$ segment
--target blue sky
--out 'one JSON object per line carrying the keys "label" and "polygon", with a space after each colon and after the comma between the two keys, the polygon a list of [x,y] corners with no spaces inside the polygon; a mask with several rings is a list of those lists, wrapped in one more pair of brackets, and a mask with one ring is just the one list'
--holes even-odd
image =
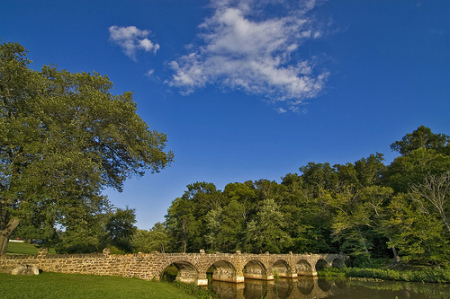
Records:
{"label": "blue sky", "polygon": [[150,174],[127,181],[123,193],[105,190],[114,206],[136,208],[139,228],[150,229],[156,221],[162,221],[172,200],[182,195],[188,184],[198,181],[212,182],[222,191],[227,183],[261,179],[276,180],[310,162],[351,163],[376,152],[384,153],[388,164],[397,155],[390,150],[390,144],[421,125],[429,127],[436,133],[450,134],[449,110],[450,76],[450,1],[353,0],[305,1],[263,0],[157,0],[97,1],[1,0],[0,5],[0,37],[3,42],[18,42],[27,48],[35,69],[53,63],[72,72],[95,71],[108,76],[115,85],[115,92],[133,91],[139,114],[153,129],[168,134],[167,148],[175,152],[175,161],[172,166],[158,174]]}

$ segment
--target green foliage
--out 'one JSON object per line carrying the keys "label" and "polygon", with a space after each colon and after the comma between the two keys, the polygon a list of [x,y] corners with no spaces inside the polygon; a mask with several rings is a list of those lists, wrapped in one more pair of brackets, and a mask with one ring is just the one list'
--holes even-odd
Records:
{"label": "green foliage", "polygon": [[409,193],[411,184],[421,184],[427,176],[434,175],[440,175],[450,169],[450,155],[445,155],[437,152],[433,149],[420,148],[415,150],[414,150],[407,155],[396,158],[388,168],[386,175],[386,179],[389,185],[397,192]]}
{"label": "green foliage", "polygon": [[436,134],[432,133],[430,129],[422,125],[417,129],[411,133],[406,134],[401,141],[397,141],[391,144],[391,149],[398,152],[402,155],[407,155],[411,153],[411,152],[420,148],[437,150],[435,151],[440,152],[445,152],[448,146],[450,141],[450,136],[443,134]]}
{"label": "green foliage", "polygon": [[424,213],[420,204],[416,201],[411,200],[411,197],[406,195],[397,195],[391,202],[388,209],[390,215],[384,224],[386,228],[390,233],[393,238],[387,243],[391,247],[397,247],[404,262],[422,263],[426,263],[430,262],[435,264],[448,263],[450,252],[448,233],[444,228],[441,220],[434,214]]}
{"label": "green foliage", "polygon": [[138,252],[149,253],[156,251],[161,252],[165,252],[165,248],[169,245],[169,240],[166,229],[162,223],[159,222],[154,225],[154,227],[148,231],[144,230],[137,230],[133,237],[132,244],[134,252]]}
{"label": "green foliage", "polygon": [[260,253],[268,251],[274,253],[279,253],[283,250],[291,245],[292,241],[289,235],[285,230],[286,226],[284,219],[284,217],[275,201],[271,198],[268,198],[261,202],[261,206],[256,215],[248,224],[245,234],[245,239],[244,250],[251,252],[258,252]]}
{"label": "green foliage", "polygon": [[121,250],[125,252],[132,252],[132,240],[137,228],[134,224],[136,223],[135,214],[135,210],[127,208],[123,209],[118,208],[113,212],[107,215],[106,223],[104,229],[105,234],[102,238],[103,245],[116,247]]}
{"label": "green foliage", "polygon": [[128,92],[115,96],[111,92],[113,84],[108,78],[97,73],[73,73],[50,66],[44,66],[40,72],[28,68],[30,62],[26,57],[26,50],[17,43],[0,44],[0,233],[0,253],[6,250],[7,239],[22,220],[25,226],[35,226],[41,238],[51,238],[51,228],[61,226],[69,229],[79,220],[103,213],[108,201],[101,194],[102,187],[111,187],[120,191],[125,180],[132,175],[143,175],[146,170],[157,172],[169,165],[173,159],[173,152],[165,152],[166,135],[149,129],[147,124],[136,114],[136,105],[132,99],[132,93]]}

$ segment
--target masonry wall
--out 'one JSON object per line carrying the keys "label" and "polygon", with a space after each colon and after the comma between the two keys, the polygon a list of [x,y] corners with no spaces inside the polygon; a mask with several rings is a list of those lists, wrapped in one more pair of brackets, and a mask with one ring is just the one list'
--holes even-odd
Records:
{"label": "masonry wall", "polygon": [[19,265],[34,265],[44,272],[51,272],[77,274],[107,275],[112,276],[135,277],[150,280],[156,275],[156,268],[160,265],[153,263],[153,254],[136,254],[122,255],[96,254],[57,255],[46,255],[44,252],[37,255],[4,255],[0,257],[0,272],[7,273]]}

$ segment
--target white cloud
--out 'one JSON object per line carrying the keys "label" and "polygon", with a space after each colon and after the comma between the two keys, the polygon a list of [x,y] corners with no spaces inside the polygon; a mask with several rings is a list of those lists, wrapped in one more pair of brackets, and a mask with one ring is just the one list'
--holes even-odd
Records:
{"label": "white cloud", "polygon": [[[293,6],[292,2],[286,2],[282,0],[212,0],[215,11],[213,16],[205,20],[199,27],[203,33],[199,35],[203,45],[189,48],[191,52],[170,63],[171,68],[175,72],[168,84],[180,88],[186,95],[198,88],[217,83],[232,89],[240,89],[252,94],[264,95],[274,102],[283,103],[290,107],[298,106],[304,99],[315,97],[323,90],[328,74],[324,71],[320,72],[316,71],[313,61],[307,57],[299,58],[299,51],[305,41],[318,38],[323,34],[318,28],[314,28],[313,22],[306,14],[315,7],[315,1],[299,1]],[[263,10],[267,5],[277,6],[285,9],[284,15],[271,16],[272,11]],[[278,112],[284,113],[286,109],[282,109]]]}
{"label": "white cloud", "polygon": [[115,26],[116,25],[109,27],[110,36],[110,40],[112,41],[121,47],[126,55],[133,60],[136,61],[136,51],[140,50],[144,50],[146,52],[152,52],[155,54],[160,48],[159,44],[153,42],[147,38],[150,32],[146,30],[141,30],[134,26],[123,27]]}

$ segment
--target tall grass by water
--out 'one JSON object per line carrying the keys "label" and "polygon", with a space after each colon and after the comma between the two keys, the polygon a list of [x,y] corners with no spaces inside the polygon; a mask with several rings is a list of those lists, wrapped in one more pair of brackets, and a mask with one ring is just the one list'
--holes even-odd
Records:
{"label": "tall grass by water", "polygon": [[348,277],[364,278],[399,281],[418,282],[443,283],[450,283],[450,269],[442,268],[430,268],[425,268],[410,270],[383,269],[365,268],[343,268],[339,269],[335,268],[328,268],[318,272],[320,276],[327,277],[339,277],[343,278]]}

